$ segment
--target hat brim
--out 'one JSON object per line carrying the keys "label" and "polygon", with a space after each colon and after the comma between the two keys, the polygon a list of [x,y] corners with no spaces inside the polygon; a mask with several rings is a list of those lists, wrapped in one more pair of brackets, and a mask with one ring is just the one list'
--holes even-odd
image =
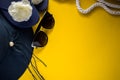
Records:
{"label": "hat brim", "polygon": [[48,7],[49,0],[42,0],[44,1],[39,4],[34,6],[36,7],[38,11],[43,11],[47,9]]}
{"label": "hat brim", "polygon": [[[39,16],[39,13],[33,4],[30,5],[32,6],[33,10],[32,10],[32,15],[28,21],[19,22],[15,21],[12,18],[8,12],[8,10],[5,10],[5,9],[8,9],[9,6],[13,0],[9,0],[7,1],[7,0],[2,0],[2,1],[0,1],[1,4],[0,5],[1,10],[3,12],[4,15],[11,24],[13,24],[15,26],[20,28],[30,28],[30,27],[33,27],[39,20],[40,16]],[[19,1],[19,0],[16,0],[16,1]],[[2,3],[4,3],[2,4]],[[5,4],[5,3],[7,3]],[[2,5],[1,5],[2,4]],[[3,4],[4,4],[4,5]]]}
{"label": "hat brim", "polygon": [[[1,59],[0,60],[0,80],[18,80],[19,77],[23,74],[26,69],[27,68],[32,56],[33,51],[33,47],[32,49],[31,45],[33,37],[33,32],[32,28],[22,29],[21,29],[11,26],[3,16],[2,17],[0,12],[0,36],[5,36],[2,38],[0,38],[0,45],[2,46],[0,50]],[[14,42],[14,46],[9,46],[9,42],[12,41]],[[5,51],[1,50],[4,49]],[[5,31],[2,31],[3,30]]]}

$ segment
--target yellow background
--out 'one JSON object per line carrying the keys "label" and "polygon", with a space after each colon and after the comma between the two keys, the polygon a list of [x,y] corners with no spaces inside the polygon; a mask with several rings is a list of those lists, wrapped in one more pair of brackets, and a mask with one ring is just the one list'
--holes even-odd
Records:
{"label": "yellow background", "polygon": [[[46,47],[42,48],[38,48],[34,50],[34,54],[35,54],[47,64],[47,67],[44,67],[38,60],[37,62],[39,69],[39,70],[46,80],[120,80],[120,16],[113,16],[104,11],[102,8],[95,8],[90,14],[86,15],[80,14],[76,8],[75,1],[76,0],[49,0],[49,12],[52,13],[55,19],[55,25],[53,29],[47,31],[47,34],[49,38],[49,41]],[[95,2],[95,0],[81,0],[81,4],[83,8],[86,8]],[[27,69],[26,71],[21,77],[19,80],[33,80],[33,79],[30,73],[29,73]]]}

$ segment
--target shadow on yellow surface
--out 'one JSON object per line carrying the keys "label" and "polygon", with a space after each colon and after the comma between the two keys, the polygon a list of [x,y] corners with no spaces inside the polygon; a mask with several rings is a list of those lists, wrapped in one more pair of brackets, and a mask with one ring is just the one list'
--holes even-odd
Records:
{"label": "shadow on yellow surface", "polygon": [[74,0],[52,0],[55,1],[63,3],[72,3],[76,1]]}
{"label": "shadow on yellow surface", "polygon": [[[113,16],[104,11],[102,8],[98,8],[93,11],[89,14],[88,15],[84,15],[78,12],[76,8],[75,1],[76,0],[49,0],[49,10],[53,15],[56,21],[54,28],[49,34],[48,32],[49,41],[47,45],[44,49],[39,48],[34,50],[34,54],[35,54],[44,61],[47,65],[47,67],[44,67],[41,63],[37,62],[39,70],[46,80],[120,80],[120,16]],[[33,80],[33,79],[29,72],[26,69],[26,71],[23,75],[19,80]],[[85,8],[95,2],[95,0],[81,0],[83,7]]]}

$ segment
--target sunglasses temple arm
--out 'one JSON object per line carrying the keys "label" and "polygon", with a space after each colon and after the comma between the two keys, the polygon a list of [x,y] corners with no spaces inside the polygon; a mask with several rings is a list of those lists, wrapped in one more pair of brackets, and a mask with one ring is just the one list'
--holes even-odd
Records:
{"label": "sunglasses temple arm", "polygon": [[41,27],[41,21],[37,28],[35,32],[35,36],[40,29]]}

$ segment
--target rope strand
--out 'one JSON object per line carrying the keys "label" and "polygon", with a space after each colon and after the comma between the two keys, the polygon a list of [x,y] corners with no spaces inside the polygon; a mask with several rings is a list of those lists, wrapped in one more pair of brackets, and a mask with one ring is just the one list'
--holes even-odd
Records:
{"label": "rope strand", "polygon": [[120,9],[120,6],[118,5],[113,4],[106,2],[103,0],[97,0],[97,2],[92,5],[88,8],[87,9],[83,9],[80,5],[80,0],[76,0],[76,4],[78,11],[82,13],[82,14],[86,14],[90,13],[93,9],[97,7],[101,7],[107,12],[112,15],[120,15],[120,11],[116,11],[109,8],[109,7],[113,8]]}

